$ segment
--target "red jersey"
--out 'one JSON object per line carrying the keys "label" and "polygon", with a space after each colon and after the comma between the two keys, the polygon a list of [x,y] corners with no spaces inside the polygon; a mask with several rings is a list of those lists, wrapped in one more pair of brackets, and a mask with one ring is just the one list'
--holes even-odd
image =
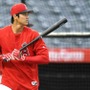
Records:
{"label": "red jersey", "polygon": [[[48,55],[48,51],[44,42],[41,37],[40,39],[35,42],[31,45],[27,47],[29,54],[30,55],[26,56],[26,60],[24,61],[11,60],[7,62],[2,62],[3,67],[2,74],[2,84],[3,84],[9,87],[13,90],[38,90],[39,83],[38,74],[38,64],[41,64],[48,63],[49,60]],[[37,31],[33,30],[30,28],[25,26],[23,30],[20,34],[14,34],[12,30],[11,25],[9,26],[7,26],[1,30],[0,31],[0,50],[2,54],[10,53],[15,49],[21,50],[19,49],[21,48],[23,44],[31,42],[32,40],[38,36],[39,36],[39,33]]]}

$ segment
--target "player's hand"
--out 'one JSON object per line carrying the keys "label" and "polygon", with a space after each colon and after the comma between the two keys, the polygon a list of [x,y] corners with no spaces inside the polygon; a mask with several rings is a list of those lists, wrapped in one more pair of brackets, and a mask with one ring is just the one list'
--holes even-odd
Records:
{"label": "player's hand", "polygon": [[15,49],[14,49],[12,53],[13,56],[16,60],[23,61],[25,60],[25,56],[21,54],[19,50]]}
{"label": "player's hand", "polygon": [[12,54],[10,53],[6,53],[8,54],[3,54],[2,57],[3,60],[6,61],[14,60],[14,58]]}

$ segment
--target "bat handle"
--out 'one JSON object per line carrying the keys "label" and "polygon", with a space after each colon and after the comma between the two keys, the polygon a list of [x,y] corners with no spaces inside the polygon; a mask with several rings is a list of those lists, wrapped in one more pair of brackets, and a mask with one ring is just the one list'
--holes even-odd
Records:
{"label": "bat handle", "polygon": [[2,60],[5,62],[7,62],[7,60],[5,59]]}
{"label": "bat handle", "polygon": [[4,62],[8,62],[7,61],[4,57],[3,59],[3,55],[4,54],[0,55],[0,59],[4,61]]}

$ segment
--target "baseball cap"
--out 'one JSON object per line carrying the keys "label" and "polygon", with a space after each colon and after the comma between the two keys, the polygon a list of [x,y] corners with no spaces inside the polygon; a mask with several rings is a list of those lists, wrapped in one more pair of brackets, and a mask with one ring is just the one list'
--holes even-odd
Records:
{"label": "baseball cap", "polygon": [[17,4],[16,4],[11,7],[11,11],[10,12],[11,16],[15,14],[29,12],[27,13],[32,13],[34,11],[32,10],[28,10],[27,6],[23,3],[19,3]]}

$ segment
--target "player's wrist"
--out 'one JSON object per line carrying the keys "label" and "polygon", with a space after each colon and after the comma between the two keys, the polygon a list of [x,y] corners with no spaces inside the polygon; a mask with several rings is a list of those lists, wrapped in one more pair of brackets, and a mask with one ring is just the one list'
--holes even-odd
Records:
{"label": "player's wrist", "polygon": [[21,61],[25,61],[26,60],[26,56],[22,55],[20,59]]}

